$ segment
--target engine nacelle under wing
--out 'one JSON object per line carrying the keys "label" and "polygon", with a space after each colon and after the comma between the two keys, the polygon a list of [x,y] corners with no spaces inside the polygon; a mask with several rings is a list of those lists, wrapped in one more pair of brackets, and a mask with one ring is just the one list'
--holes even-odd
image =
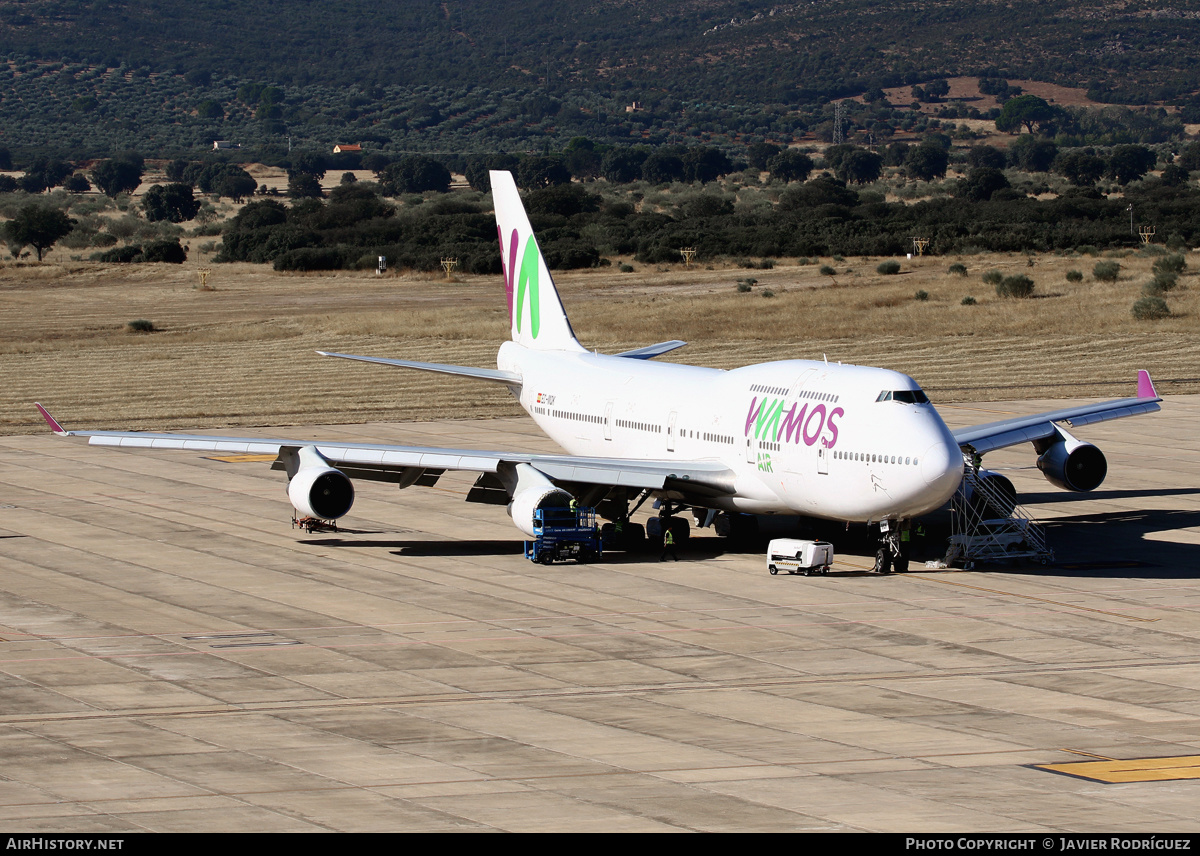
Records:
{"label": "engine nacelle under wing", "polygon": [[508,505],[508,512],[514,523],[521,531],[532,538],[535,534],[533,526],[535,510],[547,508],[568,508],[573,496],[567,491],[555,486],[546,475],[529,464],[522,463],[516,465],[510,475],[505,481],[512,481],[512,499]]}
{"label": "engine nacelle under wing", "polygon": [[301,515],[327,520],[342,518],[351,509],[354,499],[354,489],[350,478],[329,464],[314,447],[303,447],[298,454],[299,467],[290,480],[287,489],[289,498],[293,506]]}
{"label": "engine nacelle under wing", "polygon": [[1105,456],[1096,446],[1079,440],[1063,431],[1060,438],[1047,447],[1038,458],[1037,465],[1047,480],[1058,487],[1067,490],[1085,492],[1093,490],[1103,482],[1107,473],[1107,462]]}

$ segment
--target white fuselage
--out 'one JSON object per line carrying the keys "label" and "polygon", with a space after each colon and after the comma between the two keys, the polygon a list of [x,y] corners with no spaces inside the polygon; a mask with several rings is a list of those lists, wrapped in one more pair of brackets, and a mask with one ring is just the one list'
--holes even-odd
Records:
{"label": "white fuselage", "polygon": [[498,354],[498,367],[521,375],[521,404],[548,436],[573,455],[607,458],[723,463],[735,474],[735,494],[705,502],[711,507],[751,513],[789,513],[856,522],[905,519],[931,511],[947,501],[962,480],[963,460],[957,443],[931,404],[879,399],[881,393],[920,390],[910,377],[885,369],[799,360],[776,361],[728,371],[571,351],[535,351],[507,341]]}

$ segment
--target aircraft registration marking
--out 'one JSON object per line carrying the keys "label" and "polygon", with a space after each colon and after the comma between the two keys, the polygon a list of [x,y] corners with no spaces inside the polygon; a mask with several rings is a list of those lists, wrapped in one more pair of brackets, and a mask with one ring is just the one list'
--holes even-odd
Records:
{"label": "aircraft registration marking", "polygon": [[1200,779],[1200,755],[1179,756],[1117,760],[1086,761],[1057,764],[1031,765],[1035,768],[1107,784]]}

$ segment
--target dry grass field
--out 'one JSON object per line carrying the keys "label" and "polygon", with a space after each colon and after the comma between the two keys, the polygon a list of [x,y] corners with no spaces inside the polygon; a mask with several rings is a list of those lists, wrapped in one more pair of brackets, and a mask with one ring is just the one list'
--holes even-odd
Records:
{"label": "dry grass field", "polygon": [[[418,420],[518,414],[508,394],[488,385],[318,357],[315,349],[489,366],[508,327],[501,279],[460,275],[455,283],[426,274],[341,273],[314,275],[279,274],[262,265],[214,266],[207,290],[200,290],[194,264],[116,266],[67,262],[0,266],[0,435],[43,430],[32,403],[40,400],[68,426],[143,429]],[[1150,275],[1151,256],[1127,255],[1118,283],[1093,281],[1094,257],[1012,255],[914,258],[894,277],[877,274],[878,259],[821,260],[818,264],[779,263],[773,270],[749,271],[731,267],[661,269],[637,265],[634,274],[607,268],[559,275],[557,279],[575,329],[585,345],[609,352],[676,337],[692,343],[668,358],[725,368],[774,359],[809,358],[887,366],[913,375],[937,401],[1054,397],[1115,397],[1132,392],[1136,368],[1149,368],[1163,393],[1200,391],[1200,298],[1200,256],[1188,254],[1189,271],[1168,298],[1174,317],[1156,322],[1135,322],[1129,308]],[[980,278],[990,269],[1030,275],[1038,286],[1034,300],[1002,300]],[[137,318],[152,321],[159,332],[132,333],[126,325]],[[737,292],[736,283],[747,276],[759,280],[749,293]],[[966,278],[946,272],[956,260],[969,269]],[[1079,284],[1065,280],[1071,268],[1085,273]],[[837,268],[833,277],[819,274],[820,263]],[[969,294],[978,305],[961,305]]]}

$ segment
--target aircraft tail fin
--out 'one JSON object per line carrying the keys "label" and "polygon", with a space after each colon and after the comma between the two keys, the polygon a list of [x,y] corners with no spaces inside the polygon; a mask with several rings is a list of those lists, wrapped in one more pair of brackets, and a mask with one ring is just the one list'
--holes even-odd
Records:
{"label": "aircraft tail fin", "polygon": [[511,173],[504,171],[491,171],[490,177],[510,315],[511,339],[521,345],[536,350],[560,350],[583,351],[573,332],[534,234]]}

